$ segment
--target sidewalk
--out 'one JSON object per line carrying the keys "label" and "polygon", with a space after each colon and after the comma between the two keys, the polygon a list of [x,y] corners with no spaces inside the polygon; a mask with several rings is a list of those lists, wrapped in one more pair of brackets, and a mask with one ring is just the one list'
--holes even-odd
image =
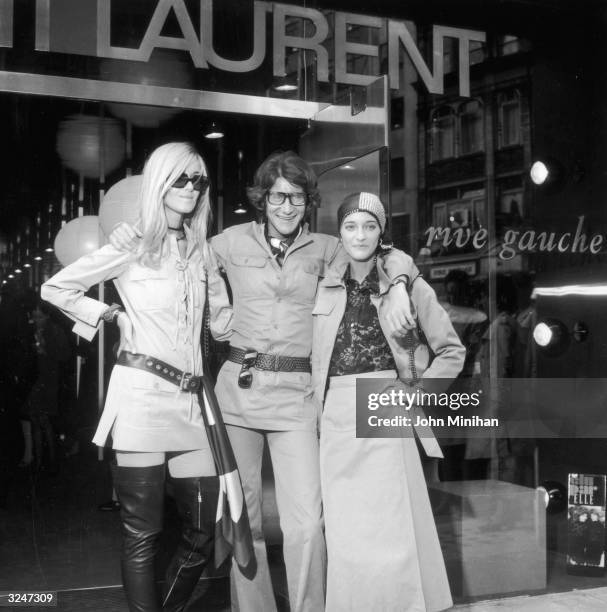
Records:
{"label": "sidewalk", "polygon": [[483,601],[467,604],[456,605],[453,609],[459,612],[490,612],[494,611],[505,612],[590,612],[601,612],[607,610],[607,587],[588,589],[546,594],[534,596],[521,596]]}

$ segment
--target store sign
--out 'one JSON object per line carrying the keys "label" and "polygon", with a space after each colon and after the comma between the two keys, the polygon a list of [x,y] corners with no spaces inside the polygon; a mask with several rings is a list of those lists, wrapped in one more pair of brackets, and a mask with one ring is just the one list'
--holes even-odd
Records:
{"label": "store sign", "polygon": [[[466,97],[470,96],[470,73],[469,48],[472,41],[485,42],[485,33],[473,30],[433,25],[433,60],[431,68],[426,64],[405,22],[341,12],[333,13],[332,26],[325,13],[315,9],[257,0],[253,3],[253,21],[245,26],[252,29],[254,42],[249,57],[237,60],[225,58],[216,53],[213,42],[213,0],[200,0],[200,23],[193,22],[184,0],[159,0],[146,30],[133,47],[112,46],[112,20],[120,19],[121,9],[128,17],[128,4],[109,0],[36,0],[35,19],[35,50],[40,51],[87,55],[114,59],[147,62],[155,48],[177,49],[188,52],[195,67],[202,69],[214,68],[233,73],[247,73],[259,68],[267,58],[266,14],[272,13],[273,76],[285,76],[288,51],[292,49],[305,49],[315,53],[318,82],[329,82],[329,41],[334,52],[333,79],[336,83],[367,86],[379,76],[354,73],[347,71],[348,57],[354,55],[379,58],[379,46],[348,41],[347,32],[353,26],[383,31],[387,40],[388,68],[391,87],[398,90],[400,81],[399,58],[402,48],[407,53],[430,94],[442,94],[444,89],[444,38],[457,38],[459,49],[459,94]],[[0,46],[12,48],[14,0],[0,0]],[[288,18],[303,19],[308,25],[309,35],[299,36],[286,32]],[[168,19],[175,15],[182,36],[167,36],[162,33]]]}
{"label": "store sign", "polygon": [[[605,240],[605,236],[598,233],[590,236],[583,231],[585,216],[578,216],[578,222],[574,232],[552,232],[529,229],[520,230],[510,229],[505,232],[497,252],[499,258],[505,261],[511,260],[519,253],[585,253],[598,254],[602,250]],[[460,248],[471,246],[476,250],[481,250],[487,247],[489,235],[486,228],[480,228],[475,231],[468,227],[463,228],[437,227],[432,226],[425,231],[427,238],[426,247],[431,247],[435,241],[446,247],[454,246]]]}

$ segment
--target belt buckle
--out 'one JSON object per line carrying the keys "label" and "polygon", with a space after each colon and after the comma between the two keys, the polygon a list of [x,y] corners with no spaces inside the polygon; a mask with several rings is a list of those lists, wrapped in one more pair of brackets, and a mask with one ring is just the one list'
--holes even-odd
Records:
{"label": "belt buckle", "polygon": [[238,385],[240,388],[247,389],[251,387],[253,374],[250,370],[250,368],[255,366],[258,355],[257,351],[249,349],[245,351],[241,366],[241,370],[238,375]]}
{"label": "belt buckle", "polygon": [[180,391],[188,391],[189,384],[192,377],[192,373],[184,372],[181,378],[179,387]]}

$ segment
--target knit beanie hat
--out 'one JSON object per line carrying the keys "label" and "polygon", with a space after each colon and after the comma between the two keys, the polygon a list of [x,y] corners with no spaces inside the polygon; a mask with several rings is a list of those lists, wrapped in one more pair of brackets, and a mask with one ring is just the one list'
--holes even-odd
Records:
{"label": "knit beanie hat", "polygon": [[366,212],[372,215],[377,221],[383,234],[386,224],[386,215],[384,207],[377,195],[366,192],[358,192],[350,195],[346,197],[340,206],[337,213],[338,219],[338,228],[340,228],[345,218],[349,215],[356,212]]}

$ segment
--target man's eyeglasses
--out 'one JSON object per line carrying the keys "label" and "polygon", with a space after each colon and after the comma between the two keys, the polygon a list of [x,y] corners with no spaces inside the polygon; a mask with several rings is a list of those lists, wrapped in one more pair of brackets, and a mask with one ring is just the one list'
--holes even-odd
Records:
{"label": "man's eyeglasses", "polygon": [[293,206],[303,206],[307,203],[307,193],[289,193],[274,191],[267,191],[267,200],[270,204],[278,206],[283,205],[288,198],[290,203]]}
{"label": "man's eyeglasses", "polygon": [[180,176],[172,183],[171,187],[176,188],[184,188],[187,184],[191,182],[193,189],[204,193],[209,186],[210,182],[207,176],[203,175],[195,175],[191,177],[184,173]]}

